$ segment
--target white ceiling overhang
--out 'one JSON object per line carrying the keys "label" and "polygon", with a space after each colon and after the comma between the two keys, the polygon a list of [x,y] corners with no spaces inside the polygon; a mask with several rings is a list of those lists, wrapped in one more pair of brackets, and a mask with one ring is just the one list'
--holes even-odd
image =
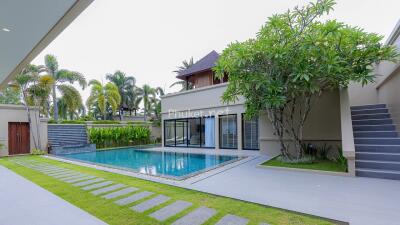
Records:
{"label": "white ceiling overhang", "polygon": [[93,0],[36,0],[32,1],[20,0],[2,0],[0,3],[0,88],[6,84],[29,63],[75,19]]}

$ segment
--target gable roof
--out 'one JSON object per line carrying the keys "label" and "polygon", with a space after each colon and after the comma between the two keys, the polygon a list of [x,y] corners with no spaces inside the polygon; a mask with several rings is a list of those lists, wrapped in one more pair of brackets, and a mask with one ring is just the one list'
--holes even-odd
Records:
{"label": "gable roof", "polygon": [[181,71],[176,77],[180,79],[183,79],[188,76],[192,75],[196,73],[202,72],[210,69],[214,67],[217,60],[218,60],[219,56],[219,54],[214,50],[199,60],[191,66],[185,70]]}

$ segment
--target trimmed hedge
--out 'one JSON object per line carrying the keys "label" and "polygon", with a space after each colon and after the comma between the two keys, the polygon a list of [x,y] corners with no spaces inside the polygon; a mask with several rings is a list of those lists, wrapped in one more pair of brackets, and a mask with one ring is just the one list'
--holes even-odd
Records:
{"label": "trimmed hedge", "polygon": [[97,120],[92,122],[94,124],[120,124],[120,121],[108,120]]}
{"label": "trimmed hedge", "polygon": [[127,126],[125,127],[99,128],[92,128],[88,129],[89,138],[91,143],[96,144],[96,148],[100,148],[115,147],[147,144],[151,143],[151,132],[148,127],[136,126]]}

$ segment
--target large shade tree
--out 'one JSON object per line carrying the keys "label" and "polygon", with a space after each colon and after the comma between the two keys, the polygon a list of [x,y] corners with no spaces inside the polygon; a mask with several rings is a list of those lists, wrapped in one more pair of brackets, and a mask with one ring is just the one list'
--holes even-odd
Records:
{"label": "large shade tree", "polygon": [[[222,78],[225,74],[229,74],[229,84],[222,98],[226,102],[236,101],[240,95],[245,97],[246,117],[256,116],[261,111],[266,111],[269,120],[281,144],[281,151],[283,156],[290,159],[298,159],[302,158],[304,151],[302,143],[303,137],[303,128],[315,100],[324,92],[347,87],[351,81],[366,84],[374,81],[373,64],[383,60],[393,60],[397,55],[394,47],[381,44],[382,36],[366,32],[361,28],[350,26],[335,20],[319,20],[320,17],[330,12],[335,4],[334,0],[319,0],[304,7],[297,7],[282,14],[271,16],[260,30],[255,38],[242,42],[236,42],[231,44],[224,50],[217,63],[215,70],[217,77]],[[288,148],[294,143],[294,155]],[[285,137],[289,137],[290,141],[285,141]]]}
{"label": "large shade tree", "polygon": [[[52,93],[53,111],[54,109],[53,116],[55,121],[58,121],[58,114],[59,106],[58,108],[57,90],[62,94],[66,93],[61,91],[67,89],[75,89],[72,85],[68,85],[70,87],[64,87],[67,86],[66,82],[72,83],[76,82],[84,89],[87,85],[86,79],[82,74],[78,72],[65,69],[59,69],[58,61],[56,57],[52,55],[45,55],[45,65],[41,67],[41,72],[45,72],[54,78],[54,83],[52,89]],[[73,93],[79,92],[77,90]],[[73,92],[68,92],[69,94]]]}
{"label": "large shade tree", "polygon": [[114,83],[109,82],[104,85],[97,80],[92,80],[88,83],[91,88],[91,93],[87,100],[87,105],[88,109],[97,108],[100,112],[105,121],[107,118],[107,114],[109,107],[114,114],[119,106],[121,101],[121,97],[119,93],[118,88]]}
{"label": "large shade tree", "polygon": [[136,98],[135,91],[135,87],[136,79],[132,76],[128,76],[123,72],[119,70],[118,69],[115,73],[106,75],[107,80],[108,80],[116,85],[118,89],[119,93],[121,97],[121,101],[119,107],[119,113],[121,121],[122,119],[123,108],[126,107],[132,106],[132,103],[134,103]]}

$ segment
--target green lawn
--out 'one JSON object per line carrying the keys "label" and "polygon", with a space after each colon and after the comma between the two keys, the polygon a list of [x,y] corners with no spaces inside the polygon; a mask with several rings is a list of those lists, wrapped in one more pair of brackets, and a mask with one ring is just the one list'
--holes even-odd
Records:
{"label": "green lawn", "polygon": [[276,157],[272,159],[263,163],[262,165],[267,166],[283,167],[290,168],[306,169],[313,170],[331,171],[334,172],[346,172],[346,168],[342,165],[339,163],[333,161],[327,160],[316,160],[312,163],[288,163],[280,161],[278,157]]}
{"label": "green lawn", "polygon": [[[295,225],[300,225],[308,224],[312,225],[333,224],[331,221],[327,221],[319,218],[255,204],[223,197],[216,196],[200,192],[180,188],[140,179],[75,165],[56,161],[37,156],[24,156],[25,159],[34,159],[40,162],[44,162],[92,175],[116,182],[121,183],[159,194],[163,194],[172,198],[172,200],[183,200],[193,203],[193,206],[174,217],[167,220],[164,224],[169,224],[181,216],[199,206],[206,206],[217,210],[218,214],[209,220],[206,224],[213,224],[225,215],[229,213],[244,217],[250,219],[250,224],[258,224],[262,222],[267,222],[271,224],[282,225],[288,224]],[[157,221],[147,216],[145,216],[169,203],[168,202],[154,209],[141,213],[137,213],[129,209],[132,204],[128,206],[120,206],[113,204],[113,200],[106,200],[100,197],[91,195],[90,193],[46,175],[34,170],[19,165],[11,161],[12,158],[1,158],[0,164],[6,167],[75,205],[108,223],[112,225],[149,224],[162,224]]]}

